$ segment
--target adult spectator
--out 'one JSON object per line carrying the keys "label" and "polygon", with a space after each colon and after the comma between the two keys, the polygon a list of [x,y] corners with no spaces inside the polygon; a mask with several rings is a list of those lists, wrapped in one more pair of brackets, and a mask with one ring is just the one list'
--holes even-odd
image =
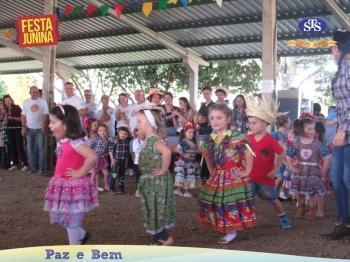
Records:
{"label": "adult spectator", "polygon": [[43,97],[42,89],[38,89],[39,94],[38,97],[40,99],[44,98]]}
{"label": "adult spectator", "polygon": [[84,102],[79,96],[75,95],[75,89],[73,83],[69,82],[66,82],[64,86],[64,90],[67,96],[67,98],[63,100],[62,104],[66,104],[70,105],[74,107],[78,110],[80,116],[84,116],[86,112],[86,106]]}
{"label": "adult spectator", "polygon": [[209,107],[214,104],[211,97],[212,97],[212,90],[210,86],[205,86],[203,89],[203,97],[205,101],[205,102],[202,103],[198,112],[202,115],[207,117],[208,119],[209,113]]}
{"label": "adult spectator", "polygon": [[23,102],[22,119],[22,136],[26,136],[27,140],[27,157],[30,170],[31,173],[35,173],[39,171],[42,175],[44,171],[44,135],[46,131],[46,127],[48,122],[48,118],[49,112],[47,102],[39,97],[39,89],[35,86],[30,87],[30,92],[31,98],[27,99]]}
{"label": "adult spectator", "polygon": [[336,46],[332,47],[332,53],[338,64],[338,69],[331,83],[332,94],[336,100],[337,117],[338,123],[336,135],[334,137],[333,142],[334,148],[331,171],[331,180],[334,188],[337,208],[337,220],[334,229],[331,233],[326,235],[327,238],[333,240],[339,239],[346,235],[350,235],[349,195],[350,187],[350,102],[350,32],[346,31],[337,31],[334,36],[334,41],[336,42]]}
{"label": "adult spectator", "polygon": [[98,106],[94,101],[94,99],[92,91],[90,89],[86,89],[87,90],[84,90],[85,105],[86,111],[86,116],[89,118],[87,119],[94,118],[98,110]]}
{"label": "adult spectator", "polygon": [[215,93],[217,97],[216,105],[217,104],[221,104],[219,103],[227,104],[227,102],[225,100],[229,93],[229,92],[226,88],[222,87],[217,87],[216,91],[215,92]]}
{"label": "adult spectator", "polygon": [[163,97],[164,103],[162,106],[165,112],[165,121],[167,133],[167,136],[176,136],[177,134],[176,127],[175,129],[177,117],[173,114],[176,110],[179,114],[181,112],[180,108],[177,107],[173,105],[173,95],[169,92],[165,92]]}
{"label": "adult spectator", "polygon": [[129,121],[129,125],[131,133],[133,134],[135,129],[137,125],[137,121],[136,114],[138,110],[144,106],[145,102],[144,92],[141,90],[136,90],[135,93],[135,97],[136,103],[129,106],[129,117],[128,115]]}
{"label": "adult spectator", "polygon": [[114,137],[115,135],[115,112],[114,108],[110,107],[109,104],[109,96],[105,95],[103,95],[101,99],[102,107],[102,109],[98,111],[97,115],[97,119],[104,123],[108,128],[109,135],[110,137]]}
{"label": "adult spectator", "polygon": [[118,99],[118,103],[119,103],[115,110],[116,114],[116,118],[117,124],[116,128],[118,128],[122,126],[128,126],[129,128],[129,121],[130,109],[128,102],[128,95],[124,93],[120,93]]}
{"label": "adult spectator", "polygon": [[27,171],[28,169],[23,144],[23,137],[21,133],[21,114],[22,110],[20,106],[16,105],[10,95],[6,95],[3,97],[6,114],[6,117],[5,117],[7,125],[7,135],[9,143],[9,150],[11,158],[12,165],[8,170],[14,170],[19,168],[20,163],[24,165],[21,171]]}
{"label": "adult spectator", "polygon": [[152,103],[157,106],[160,106],[161,105],[161,101],[163,97],[163,93],[161,92],[156,88],[150,88],[149,93],[148,100]]}
{"label": "adult spectator", "polygon": [[165,119],[165,111],[163,107],[161,106],[161,102],[163,97],[163,93],[161,92],[156,88],[150,88],[149,92],[148,101],[149,101],[156,106],[160,108],[161,124],[161,126],[158,131],[159,135],[164,139],[167,139],[167,133]]}
{"label": "adult spectator", "polygon": [[179,112],[175,110],[173,111],[173,115],[175,118],[177,131],[179,132],[182,130],[184,125],[188,122],[190,122],[194,123],[194,119],[196,112],[191,106],[187,98],[185,97],[180,97],[179,99],[179,103],[181,111]]}
{"label": "adult spectator", "polygon": [[248,119],[246,113],[246,103],[245,99],[243,95],[237,95],[235,99],[233,101],[233,128],[239,132],[243,133],[247,133],[248,129],[247,125],[248,121]]}

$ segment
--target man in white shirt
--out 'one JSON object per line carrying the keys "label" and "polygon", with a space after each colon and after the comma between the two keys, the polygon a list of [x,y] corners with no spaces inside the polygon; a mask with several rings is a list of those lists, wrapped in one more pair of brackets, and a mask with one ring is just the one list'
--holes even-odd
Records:
{"label": "man in white shirt", "polygon": [[85,115],[86,111],[86,106],[84,101],[78,96],[74,94],[75,89],[73,83],[69,82],[66,82],[64,86],[64,90],[67,96],[67,98],[63,100],[62,104],[66,105],[64,104],[70,105],[74,107],[78,110],[80,116],[81,116]]}
{"label": "man in white shirt", "polygon": [[31,98],[27,99],[23,102],[23,107],[21,120],[22,122],[22,135],[27,137],[27,154],[30,170],[31,173],[35,173],[38,171],[43,174],[44,168],[44,135],[46,131],[46,127],[48,122],[48,118],[49,112],[47,102],[43,99],[39,97],[39,89],[35,86],[30,87],[30,92]]}
{"label": "man in white shirt", "polygon": [[145,99],[144,94],[142,90],[136,90],[135,93],[135,99],[137,103],[129,106],[129,115],[128,117],[129,121],[129,125],[131,133],[133,134],[135,127],[136,129],[137,123],[136,114],[139,109],[144,105],[145,101]]}
{"label": "man in white shirt", "polygon": [[109,105],[109,96],[105,95],[103,95],[101,99],[102,105],[102,109],[98,111],[96,116],[98,120],[99,120],[105,124],[107,125],[110,138],[115,136],[115,110],[111,107]]}
{"label": "man in white shirt", "polygon": [[85,91],[84,89],[85,106],[87,111],[86,113],[89,119],[95,117],[96,114],[98,110],[98,105],[95,103],[94,102],[92,91],[90,89],[86,89]]}

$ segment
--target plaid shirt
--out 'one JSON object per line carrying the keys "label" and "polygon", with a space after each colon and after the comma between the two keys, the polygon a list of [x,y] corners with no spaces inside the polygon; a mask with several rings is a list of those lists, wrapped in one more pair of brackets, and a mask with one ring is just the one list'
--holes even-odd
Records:
{"label": "plaid shirt", "polygon": [[96,153],[97,157],[104,157],[108,151],[110,142],[108,139],[104,139],[98,136],[92,141],[90,146],[95,153]]}
{"label": "plaid shirt", "polygon": [[5,149],[6,147],[6,153],[7,151],[7,146],[8,140],[5,128],[6,128],[4,120],[0,120],[0,139],[2,139]]}
{"label": "plaid shirt", "polygon": [[337,113],[338,129],[343,129],[346,133],[346,139],[345,143],[350,145],[350,61],[344,61],[339,72],[336,77],[332,81],[332,96],[336,99],[337,103]]}
{"label": "plaid shirt", "polygon": [[114,158],[117,162],[121,160],[124,160],[128,158],[130,153],[130,144],[128,139],[121,140],[118,138],[114,138],[110,140],[108,151],[111,152],[112,152]]}

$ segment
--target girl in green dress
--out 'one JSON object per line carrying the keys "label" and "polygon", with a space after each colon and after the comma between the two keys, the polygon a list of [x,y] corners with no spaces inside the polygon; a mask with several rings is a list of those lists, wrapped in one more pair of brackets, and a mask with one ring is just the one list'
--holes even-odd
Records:
{"label": "girl in green dress", "polygon": [[147,137],[140,153],[139,164],[141,175],[139,183],[139,191],[142,202],[142,213],[146,232],[153,236],[152,244],[159,245],[172,245],[174,241],[168,232],[169,228],[174,227],[175,219],[174,211],[173,180],[168,170],[171,158],[171,151],[166,144],[157,134],[157,130],[161,123],[159,108],[149,105],[145,105],[137,114],[137,127],[139,131]]}

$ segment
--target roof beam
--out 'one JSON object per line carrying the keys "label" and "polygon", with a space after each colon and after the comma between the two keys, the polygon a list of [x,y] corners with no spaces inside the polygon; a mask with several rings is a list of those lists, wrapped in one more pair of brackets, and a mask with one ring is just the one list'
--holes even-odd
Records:
{"label": "roof beam", "polygon": [[350,18],[337,4],[334,0],[324,0],[324,2],[325,4],[332,13],[337,19],[340,24],[347,30],[350,31]]}
{"label": "roof beam", "polygon": [[[166,37],[165,37],[158,33],[153,31],[135,20],[125,15],[121,14],[120,17],[117,17],[113,9],[108,8],[108,13],[115,18],[120,20],[132,28],[150,37],[171,50],[175,52],[182,57],[190,58],[197,63],[208,67],[209,63],[196,54],[189,50],[181,46],[175,42]],[[96,0],[88,0],[88,2],[100,8],[103,4]]]}
{"label": "roof beam", "polygon": [[[145,61],[141,61],[122,64],[120,63],[100,64],[96,64],[81,66],[76,66],[76,68],[80,70],[98,68],[114,68],[118,67],[139,66],[148,65],[167,64],[182,63],[182,59],[166,59],[168,60]],[[261,54],[255,53],[249,54],[238,54],[240,55],[234,54],[228,55],[208,56],[204,56],[205,59],[209,61],[230,60],[258,59],[261,59]],[[329,54],[329,49],[314,49],[316,50],[308,49],[302,49],[304,50],[299,50],[283,52],[278,53],[278,57],[303,56],[321,55],[325,55]],[[26,69],[24,70],[0,70],[0,75],[10,74],[33,73],[43,71],[40,69]]]}
{"label": "roof beam", "polygon": [[[33,49],[29,48],[20,48],[17,44],[5,37],[1,35],[0,36],[0,44],[1,44],[16,51],[21,53],[33,59],[43,62],[44,59],[43,54]],[[75,68],[61,61],[57,60],[56,62],[58,66],[59,67],[64,69],[75,74],[80,74],[81,72]]]}
{"label": "roof beam", "polygon": [[[61,59],[74,57],[87,56],[101,55],[116,54],[134,52],[161,50],[166,49],[165,47],[159,44],[153,44],[149,45],[141,45],[137,46],[125,47],[103,49],[99,49],[86,51],[76,52],[71,52],[57,55],[57,58],[61,58]],[[262,40],[261,36],[256,36],[252,37],[242,37],[236,38],[232,37],[226,38],[209,39],[203,40],[191,41],[177,42],[182,46],[189,48],[193,47],[197,47],[219,45],[245,44],[258,43]],[[333,35],[333,31],[325,33],[314,35],[301,34],[283,35],[284,34],[278,35],[278,40],[283,41],[295,39],[305,39],[319,37],[330,37]],[[12,58],[6,58],[0,59],[0,63],[14,62],[23,61],[29,61],[34,59],[27,57],[14,57]]]}

